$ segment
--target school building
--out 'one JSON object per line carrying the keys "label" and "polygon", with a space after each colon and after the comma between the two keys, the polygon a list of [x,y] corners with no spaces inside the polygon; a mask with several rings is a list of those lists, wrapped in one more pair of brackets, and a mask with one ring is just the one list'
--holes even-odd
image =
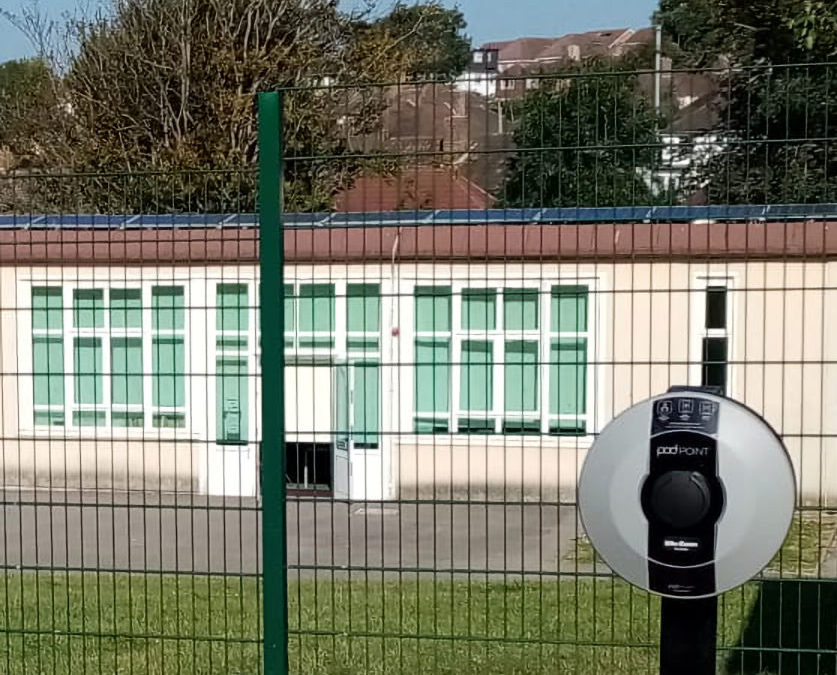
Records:
{"label": "school building", "polygon": [[260,360],[262,349],[285,349],[286,423],[287,480],[291,490],[354,500],[425,499],[553,500],[572,496],[585,452],[601,427],[628,405],[678,384],[713,384],[756,409],[781,433],[792,455],[803,499],[828,504],[837,497],[837,371],[837,219],[808,215],[796,207],[769,211],[675,207],[664,209],[585,209],[453,211],[288,216],[285,233],[285,345],[264,345],[260,341],[258,228],[255,216],[0,216],[0,310],[2,314],[2,481],[5,486],[111,490],[129,489],[256,497],[261,449]]}

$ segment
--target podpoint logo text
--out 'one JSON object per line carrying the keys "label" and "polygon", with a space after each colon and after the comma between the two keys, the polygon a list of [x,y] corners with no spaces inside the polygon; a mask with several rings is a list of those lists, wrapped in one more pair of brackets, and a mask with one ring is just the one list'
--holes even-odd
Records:
{"label": "podpoint logo text", "polygon": [[709,446],[700,447],[682,446],[678,444],[669,446],[661,446],[657,447],[656,452],[657,457],[669,455],[673,455],[678,456],[682,455],[691,456],[707,456],[709,452]]}

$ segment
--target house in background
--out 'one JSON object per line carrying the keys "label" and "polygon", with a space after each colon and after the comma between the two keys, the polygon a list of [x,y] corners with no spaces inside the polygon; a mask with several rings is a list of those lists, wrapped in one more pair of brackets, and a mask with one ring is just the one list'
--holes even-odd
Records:
{"label": "house in background", "polygon": [[0,310],[2,314],[2,485],[104,490],[131,489],[249,497],[257,494],[261,428],[261,349],[284,348],[287,363],[285,415],[288,487],[353,500],[428,499],[555,499],[572,496],[584,454],[600,429],[621,410],[674,384],[713,384],[757,410],[782,434],[793,459],[802,499],[828,504],[837,499],[837,392],[823,384],[837,377],[837,279],[835,221],[783,217],[774,207],[765,223],[743,220],[695,223],[686,207],[651,222],[581,209],[521,212],[504,210],[287,215],[283,345],[262,345],[259,328],[258,229],[253,215],[0,217]]}
{"label": "house in background", "polygon": [[567,35],[555,38],[542,38],[526,37],[508,41],[487,43],[473,51],[468,71],[457,78],[457,86],[464,91],[471,91],[487,97],[517,98],[525,95],[525,91],[535,86],[536,78],[526,81],[525,74],[536,75],[558,70],[563,66],[593,57],[608,57],[617,58],[654,43],[654,30],[650,28],[635,29],[621,28],[592,31]]}

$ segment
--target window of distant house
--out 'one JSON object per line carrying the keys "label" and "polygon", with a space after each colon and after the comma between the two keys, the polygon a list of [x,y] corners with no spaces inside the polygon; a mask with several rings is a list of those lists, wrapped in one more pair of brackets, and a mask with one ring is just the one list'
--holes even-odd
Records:
{"label": "window of distant house", "polygon": [[473,60],[475,64],[482,64],[484,60],[484,55],[482,51],[477,51],[473,52]]}
{"label": "window of distant house", "polygon": [[511,90],[515,89],[516,85],[516,81],[513,79],[501,79],[501,90]]}
{"label": "window of distant house", "polygon": [[526,78],[526,89],[537,89],[540,85],[540,80],[536,78]]}

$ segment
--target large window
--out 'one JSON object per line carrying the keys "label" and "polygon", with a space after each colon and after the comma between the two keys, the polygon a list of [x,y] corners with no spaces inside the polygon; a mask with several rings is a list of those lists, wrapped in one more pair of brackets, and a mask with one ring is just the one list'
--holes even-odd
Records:
{"label": "large window", "polygon": [[584,434],[587,428],[588,292],[587,286],[556,286],[546,289],[522,286],[518,287],[468,286],[453,291],[449,286],[417,286],[415,293],[415,382],[414,409],[415,431],[422,433],[456,432],[467,434]]}
{"label": "large window", "polygon": [[[32,288],[32,337],[34,425],[82,428],[149,428],[186,427],[185,307],[183,286],[119,287],[36,286]],[[150,340],[143,331],[150,324]],[[150,391],[144,386],[149,373]]]}

